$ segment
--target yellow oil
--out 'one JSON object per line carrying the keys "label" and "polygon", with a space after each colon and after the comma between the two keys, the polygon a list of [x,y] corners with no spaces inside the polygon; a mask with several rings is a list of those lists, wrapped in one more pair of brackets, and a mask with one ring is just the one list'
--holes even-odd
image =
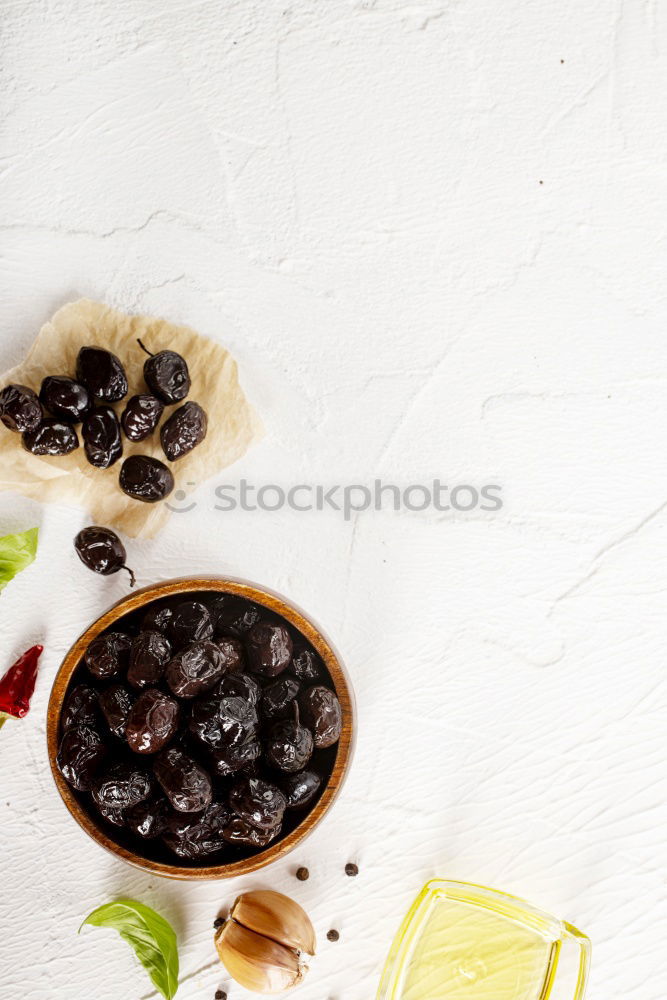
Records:
{"label": "yellow oil", "polygon": [[441,897],[431,911],[414,945],[405,974],[401,1000],[546,1000],[553,959],[553,940],[526,926],[503,915],[455,900]]}

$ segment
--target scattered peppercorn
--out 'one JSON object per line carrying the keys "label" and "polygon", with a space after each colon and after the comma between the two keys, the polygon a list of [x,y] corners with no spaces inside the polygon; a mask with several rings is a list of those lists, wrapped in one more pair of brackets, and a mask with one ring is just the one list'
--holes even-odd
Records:
{"label": "scattered peppercorn", "polygon": [[225,920],[221,917],[218,917],[214,920],[213,925],[214,929],[217,929],[224,924]]}
{"label": "scattered peppercorn", "polygon": [[220,989],[216,991],[215,996],[215,1000],[227,1000],[227,993]]}
{"label": "scattered peppercorn", "polygon": [[308,868],[304,867],[299,867],[296,872],[296,878],[300,881],[304,881],[308,880],[310,874]]}
{"label": "scattered peppercorn", "polygon": [[359,871],[358,866],[354,863],[349,862],[345,866],[345,874],[350,877],[354,877],[358,875]]}
{"label": "scattered peppercorn", "polygon": [[330,942],[334,942],[338,941],[340,936],[338,931],[334,929],[330,929],[327,934],[327,938]]}

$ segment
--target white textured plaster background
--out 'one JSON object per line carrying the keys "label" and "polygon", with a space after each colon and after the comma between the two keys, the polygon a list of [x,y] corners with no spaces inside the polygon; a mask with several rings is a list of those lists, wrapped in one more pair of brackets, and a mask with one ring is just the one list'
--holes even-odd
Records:
{"label": "white textured plaster background", "polygon": [[[356,0],[77,0],[3,0],[0,368],[20,360],[43,321],[64,301],[81,294],[197,326],[236,353],[244,386],[267,422],[267,438],[223,478],[285,483],[388,480],[501,483],[506,506],[498,514],[366,513],[346,524],[337,514],[215,513],[209,487],[199,490],[197,510],[176,516],[158,541],[128,544],[141,584],[192,571],[228,572],[264,582],[300,602],[328,629],[350,665],[360,708],[358,753],[343,799],[314,837],[290,859],[253,878],[209,885],[172,884],[141,875],[102,853],[69,819],[52,785],[45,758],[44,717],[51,682],[65,649],[88,622],[126,591],[124,578],[97,579],[76,563],[69,546],[86,513],[0,495],[2,532],[42,524],[39,558],[1,597],[2,666],[37,639],[47,646],[32,715],[1,732],[3,889],[0,943],[2,1000],[140,1000],[151,986],[123,943],[108,931],[75,932],[85,913],[118,893],[135,896],[163,911],[180,932],[183,981],[178,1000],[211,1000],[226,976],[213,961],[210,924],[219,906],[250,885],[291,891],[313,914],[322,948],[300,1000],[368,1000],[392,936],[412,896],[430,875],[482,882],[515,892],[585,928],[595,943],[590,1000],[663,1000],[665,993],[667,767],[665,763],[667,443],[667,8],[653,0]],[[351,856],[362,868],[357,881],[341,875]],[[293,868],[306,863],[312,880],[297,884]],[[332,924],[342,933],[336,946],[323,940]]]}

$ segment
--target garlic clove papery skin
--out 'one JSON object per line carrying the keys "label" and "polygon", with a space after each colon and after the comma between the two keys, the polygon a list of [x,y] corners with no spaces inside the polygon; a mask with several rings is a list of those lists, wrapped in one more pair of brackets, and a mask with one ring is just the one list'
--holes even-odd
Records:
{"label": "garlic clove papery skin", "polygon": [[238,897],[233,906],[230,915],[236,922],[253,931],[292,949],[314,955],[316,948],[316,938],[313,925],[304,909],[292,899],[278,892],[267,890],[257,890],[248,892]]}
{"label": "garlic clove papery skin", "polygon": [[297,952],[230,919],[216,932],[215,943],[219,957],[232,978],[249,991],[261,994],[276,994],[284,992],[297,985],[302,979],[307,967],[302,965]]}

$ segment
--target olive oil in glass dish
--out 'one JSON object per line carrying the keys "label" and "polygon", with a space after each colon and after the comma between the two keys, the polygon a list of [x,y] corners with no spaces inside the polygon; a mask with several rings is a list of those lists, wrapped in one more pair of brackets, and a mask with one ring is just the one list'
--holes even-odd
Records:
{"label": "olive oil in glass dish", "polygon": [[376,1000],[583,1000],[589,971],[591,947],[589,939],[574,927],[535,908],[522,900],[504,893],[471,884],[433,880],[426,885],[413,903],[394,940],[385,966]]}

